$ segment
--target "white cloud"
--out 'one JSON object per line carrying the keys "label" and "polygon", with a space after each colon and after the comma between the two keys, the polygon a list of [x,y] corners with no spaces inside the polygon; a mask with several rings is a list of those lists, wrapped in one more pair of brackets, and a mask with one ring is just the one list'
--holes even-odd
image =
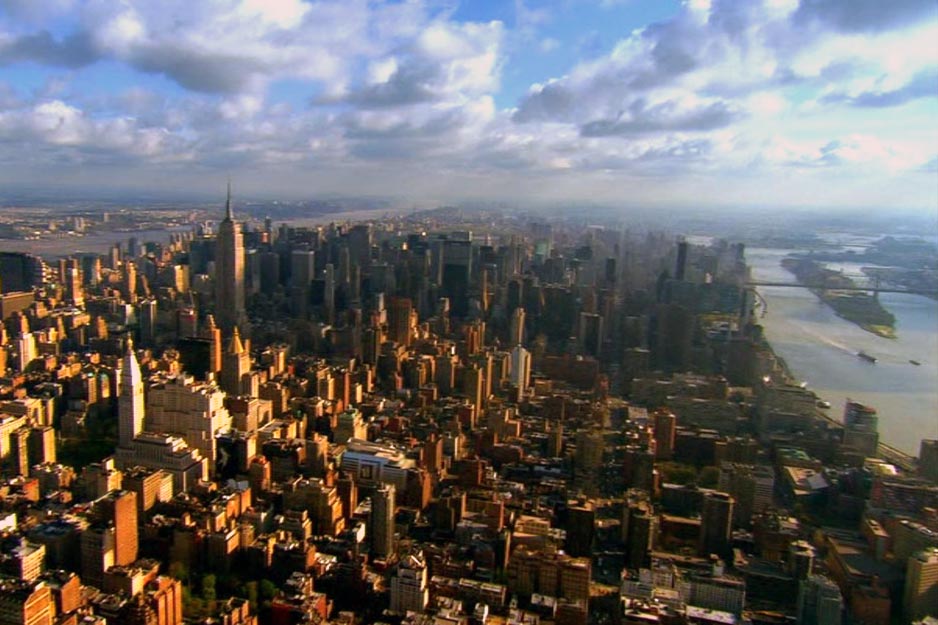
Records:
{"label": "white cloud", "polygon": [[546,37],[539,42],[538,46],[539,50],[543,53],[548,53],[552,52],[557,49],[561,46],[561,42],[554,38]]}
{"label": "white cloud", "polygon": [[[922,0],[897,0],[896,15],[883,17],[879,2],[856,0],[857,15],[847,15],[848,0],[686,1],[676,16],[625,35],[611,50],[532,86],[515,106],[498,97],[515,49],[522,44],[544,53],[576,46],[575,36],[562,42],[542,35],[538,29],[555,17],[516,1],[515,23],[454,21],[452,8],[425,0],[204,0],[46,1],[55,16],[72,15],[74,31],[53,30],[22,0],[0,0],[8,14],[0,19],[0,66],[28,61],[63,70],[30,96],[0,84],[0,156],[9,177],[23,173],[10,165],[57,168],[80,162],[89,173],[96,167],[151,167],[190,180],[212,170],[259,172],[298,192],[314,180],[324,191],[357,190],[365,183],[393,195],[400,184],[419,193],[547,195],[553,192],[594,197],[652,197],[664,180],[669,198],[695,198],[687,189],[725,191],[738,200],[759,193],[794,199],[791,182],[828,174],[840,180],[903,179],[908,196],[934,200],[934,185],[922,184],[938,143],[934,121],[938,68],[933,55],[938,23],[922,17]],[[176,84],[167,90],[157,78],[117,93],[82,82],[83,69],[102,59]],[[287,101],[279,100],[284,83],[293,91]]]}

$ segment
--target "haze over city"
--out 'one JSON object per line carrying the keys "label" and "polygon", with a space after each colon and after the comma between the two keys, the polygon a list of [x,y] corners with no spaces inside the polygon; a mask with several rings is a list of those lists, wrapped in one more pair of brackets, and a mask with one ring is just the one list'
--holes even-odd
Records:
{"label": "haze over city", "polygon": [[392,197],[423,206],[466,199],[523,202],[606,202],[624,206],[879,209],[933,211],[936,205],[938,10],[932,0],[817,0],[711,1],[567,0],[559,2],[391,2],[278,0],[123,2],[55,0],[5,0],[0,5],[0,176],[5,194],[141,192],[216,197],[229,174],[242,194],[277,200],[326,195]]}
{"label": "haze over city", "polygon": [[0,625],[938,625],[938,0],[0,0]]}

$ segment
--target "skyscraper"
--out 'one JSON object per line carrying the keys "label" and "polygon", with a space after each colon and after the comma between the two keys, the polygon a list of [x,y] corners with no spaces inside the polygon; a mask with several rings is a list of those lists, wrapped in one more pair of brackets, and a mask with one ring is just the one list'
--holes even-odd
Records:
{"label": "skyscraper", "polygon": [[401,345],[410,346],[413,326],[413,307],[412,302],[409,298],[399,297],[391,297],[388,312],[388,327],[389,339]]}
{"label": "skyscraper", "polygon": [[521,307],[516,307],[512,313],[509,332],[509,346],[523,345],[525,322],[525,310]]}
{"label": "skyscraper", "polygon": [[656,459],[669,460],[672,458],[676,439],[676,416],[670,411],[663,409],[659,409],[653,414],[654,422],[654,436],[656,444]]}
{"label": "skyscraper", "polygon": [[396,506],[395,487],[390,484],[380,484],[376,489],[372,498],[371,521],[372,550],[375,555],[382,558],[391,555],[394,550],[394,519]]}
{"label": "skyscraper", "polygon": [[232,209],[230,182],[227,196],[225,217],[220,223],[216,245],[215,274],[215,303],[216,321],[223,332],[228,333],[237,325],[244,331],[246,327],[246,320],[244,290],[244,259],[243,238],[240,224],[234,221]]}
{"label": "skyscraper", "polygon": [[511,366],[510,381],[512,385],[517,391],[519,399],[524,396],[527,388],[530,382],[530,378],[532,365],[532,358],[530,352],[520,345],[516,345],[511,352],[510,358]]}
{"label": "skyscraper", "polygon": [[145,410],[144,384],[139,364],[134,353],[132,340],[128,339],[126,351],[122,361],[120,380],[120,390],[118,398],[118,434],[120,447],[129,448],[134,438],[143,430]]}

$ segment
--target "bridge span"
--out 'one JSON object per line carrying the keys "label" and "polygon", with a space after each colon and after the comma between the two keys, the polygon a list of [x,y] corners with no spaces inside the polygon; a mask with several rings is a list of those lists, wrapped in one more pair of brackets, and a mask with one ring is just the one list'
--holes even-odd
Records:
{"label": "bridge span", "polygon": [[933,297],[938,296],[938,290],[929,290],[907,289],[895,287],[869,286],[858,286],[860,285],[838,287],[834,286],[815,284],[803,284],[795,282],[750,281],[743,284],[747,287],[758,287],[762,286],[769,287],[803,288],[815,290],[827,290],[855,292],[888,293],[899,293],[929,296]]}

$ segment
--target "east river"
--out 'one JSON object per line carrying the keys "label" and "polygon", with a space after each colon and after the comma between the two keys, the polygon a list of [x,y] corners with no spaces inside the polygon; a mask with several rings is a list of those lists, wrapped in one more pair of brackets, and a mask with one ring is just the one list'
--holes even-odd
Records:
{"label": "east river", "polygon": [[[938,301],[921,296],[889,293],[880,293],[880,303],[896,317],[897,339],[881,338],[838,316],[807,289],[782,287],[759,287],[758,291],[767,304],[766,314],[761,320],[766,336],[774,351],[785,360],[792,375],[831,404],[830,415],[840,420],[847,397],[873,406],[878,411],[880,439],[887,444],[914,455],[918,453],[920,439],[938,437]],[[780,261],[793,250],[748,248],[745,255],[754,281],[795,282],[794,276],[779,265]],[[829,265],[854,277],[860,277],[859,264]],[[878,359],[874,365],[856,356],[860,350]]]}

